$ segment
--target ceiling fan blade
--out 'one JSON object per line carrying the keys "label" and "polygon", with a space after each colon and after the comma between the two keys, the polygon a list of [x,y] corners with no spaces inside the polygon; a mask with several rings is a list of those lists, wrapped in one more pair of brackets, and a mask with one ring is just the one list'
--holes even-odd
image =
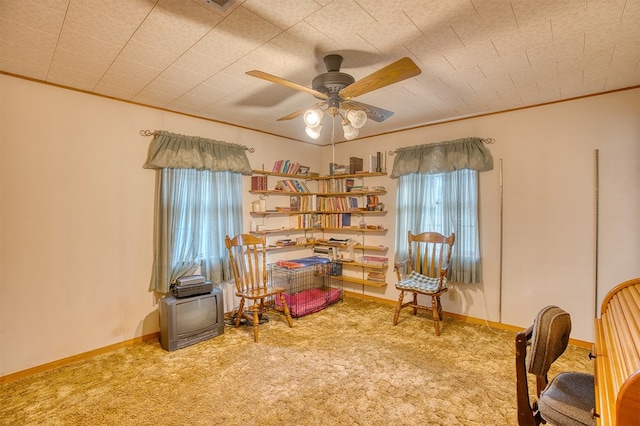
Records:
{"label": "ceiling fan blade", "polygon": [[288,120],[295,118],[301,115],[306,111],[310,109],[318,108],[324,105],[326,105],[326,102],[321,102],[309,107],[306,107],[300,110],[294,112],[282,117],[277,119],[277,121],[281,121]]}
{"label": "ceiling fan blade", "polygon": [[391,117],[394,113],[390,111],[353,100],[341,102],[341,106],[345,106],[349,109],[360,110],[364,111],[369,119],[377,122],[381,122]]}
{"label": "ceiling fan blade", "polygon": [[395,83],[418,75],[422,72],[420,69],[409,57],[405,57],[357,81],[342,89],[339,93],[341,98],[347,100],[372,91]]}
{"label": "ceiling fan blade", "polygon": [[326,99],[329,97],[327,95],[318,91],[290,81],[267,73],[262,71],[256,70],[246,71],[246,74],[255,77],[259,78],[275,83],[297,90],[309,93],[318,98],[322,99]]}

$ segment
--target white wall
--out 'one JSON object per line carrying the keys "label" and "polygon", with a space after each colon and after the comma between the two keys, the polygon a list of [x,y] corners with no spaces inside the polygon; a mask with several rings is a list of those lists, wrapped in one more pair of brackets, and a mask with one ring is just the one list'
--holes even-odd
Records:
{"label": "white wall", "polygon": [[[277,159],[303,160],[319,172],[331,160],[331,150],[255,132],[0,75],[0,376],[158,331],[155,296],[148,291],[152,253],[154,172],[142,168],[151,139],[138,135],[140,129],[164,130],[239,143],[256,149],[248,155],[254,169],[270,168]],[[481,285],[454,286],[455,301],[445,297],[445,310],[525,327],[543,303],[558,303],[574,316],[574,338],[591,340],[593,311],[594,149],[600,149],[601,223],[600,297],[616,283],[640,275],[639,175],[640,149],[640,89],[576,101],[462,121],[336,145],[336,161],[354,155],[468,136],[494,137],[497,143],[490,146],[497,168],[481,175],[482,230],[485,278]],[[504,249],[502,315],[499,308],[499,158],[504,162]],[[395,180],[377,178],[388,190],[385,200],[390,211],[381,221],[391,229],[380,240],[390,247],[389,257],[393,257],[393,239]],[[395,300],[396,292],[391,284],[382,290],[356,288],[352,290]],[[244,192],[245,212],[256,197]]]}

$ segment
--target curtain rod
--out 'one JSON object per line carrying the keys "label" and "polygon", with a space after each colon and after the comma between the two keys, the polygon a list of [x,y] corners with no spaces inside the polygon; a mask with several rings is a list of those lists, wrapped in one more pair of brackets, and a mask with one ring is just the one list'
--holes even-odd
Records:
{"label": "curtain rod", "polygon": [[[156,134],[156,132],[148,130],[140,130],[139,133],[142,136],[155,136]],[[244,145],[241,145],[243,148],[251,153],[255,153],[255,149],[251,147],[248,147]]]}
{"label": "curtain rod", "polygon": [[[495,139],[493,138],[479,138],[482,143],[487,144],[491,144],[495,143]],[[392,151],[388,151],[388,154],[393,156],[394,155],[397,153],[395,150],[390,150]]]}

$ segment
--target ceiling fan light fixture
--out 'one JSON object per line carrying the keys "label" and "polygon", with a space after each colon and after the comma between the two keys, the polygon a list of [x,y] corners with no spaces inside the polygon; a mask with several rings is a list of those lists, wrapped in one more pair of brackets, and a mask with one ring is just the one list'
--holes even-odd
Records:
{"label": "ceiling fan light fixture", "polygon": [[348,119],[344,119],[342,122],[343,127],[344,137],[348,140],[354,139],[358,136],[359,132],[358,128],[356,128],[352,125]]}
{"label": "ceiling fan light fixture", "polygon": [[308,127],[313,128],[321,126],[321,122],[324,117],[324,112],[320,109],[310,109],[305,111],[303,117],[305,123]]}
{"label": "ceiling fan light fixture", "polygon": [[365,112],[361,110],[347,110],[345,117],[351,124],[355,129],[360,129],[366,124],[367,120],[367,116]]}
{"label": "ceiling fan light fixture", "polygon": [[308,126],[305,129],[306,134],[313,139],[318,139],[320,135],[322,128],[322,124],[318,124],[318,125],[314,127]]}

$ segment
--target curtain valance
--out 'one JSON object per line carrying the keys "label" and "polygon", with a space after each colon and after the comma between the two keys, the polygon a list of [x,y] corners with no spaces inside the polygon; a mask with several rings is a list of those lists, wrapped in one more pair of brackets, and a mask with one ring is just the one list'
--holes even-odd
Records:
{"label": "curtain valance", "polygon": [[251,174],[251,167],[246,154],[246,147],[236,144],[199,137],[176,134],[165,131],[155,131],[154,138],[150,146],[147,160],[143,168],[150,169],[160,169],[167,168],[207,170],[215,172],[228,171],[247,175]]}
{"label": "curtain valance", "polygon": [[390,178],[395,178],[413,173],[418,174],[434,174],[466,169],[476,170],[480,172],[493,170],[493,159],[489,150],[485,147],[481,138],[471,137],[431,144],[426,144],[407,147],[397,149]]}

